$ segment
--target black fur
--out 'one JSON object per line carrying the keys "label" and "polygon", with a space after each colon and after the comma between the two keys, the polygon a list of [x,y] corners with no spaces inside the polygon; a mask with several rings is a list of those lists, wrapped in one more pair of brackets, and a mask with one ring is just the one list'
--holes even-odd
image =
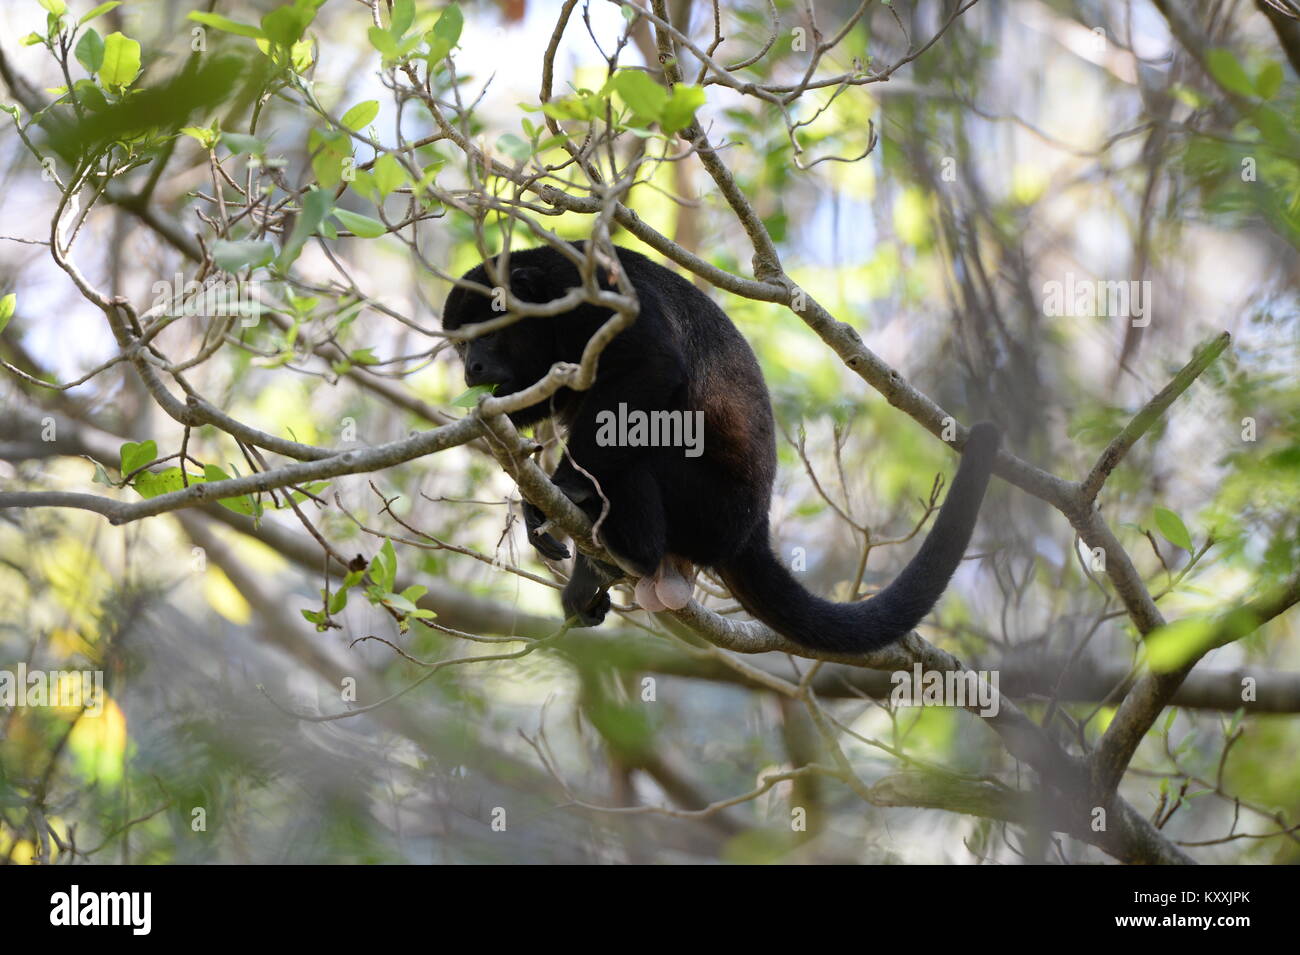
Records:
{"label": "black fur", "polygon": [[[774,423],[767,389],[753,351],[721,309],[682,277],[635,252],[619,248],[619,261],[641,300],[639,318],[603,351],[594,385],[584,393],[563,389],[549,401],[510,415],[521,426],[553,415],[567,429],[567,451],[553,479],[594,521],[609,502],[600,533],[605,548],[643,577],[652,575],[670,553],[717,571],[746,610],[785,636],[811,649],[851,652],[877,649],[905,635],[930,611],[959,564],[975,523],[999,440],[998,429],[987,422],[971,428],[958,472],[932,529],[915,558],[883,592],[862,603],[836,604],[812,595],[801,586],[770,550],[768,516],[776,467]],[[528,318],[460,348],[469,384],[498,383],[498,397],[536,383],[556,361],[578,362],[589,338],[609,316],[609,311],[585,304],[561,316]],[[681,447],[598,446],[596,414],[623,404],[634,411],[704,411],[703,455],[688,458]],[[576,267],[552,248],[517,251],[510,256],[512,294],[526,302],[546,302],[581,284]],[[585,625],[600,623],[608,609],[607,587],[621,572],[580,554],[562,601],[566,614]],[[499,317],[489,298],[456,287],[447,298],[442,323],[449,330]],[[543,516],[534,508],[525,512],[531,541],[547,557],[565,556],[568,551],[551,536],[536,534]],[[491,286],[482,264],[466,273],[465,279]],[[574,460],[599,482],[599,492],[573,464]]]}

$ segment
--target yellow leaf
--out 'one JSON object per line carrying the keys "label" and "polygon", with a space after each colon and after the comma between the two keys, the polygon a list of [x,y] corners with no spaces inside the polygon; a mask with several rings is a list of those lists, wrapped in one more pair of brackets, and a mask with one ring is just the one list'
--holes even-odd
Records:
{"label": "yellow leaf", "polygon": [[224,573],[216,566],[209,566],[206,572],[203,586],[205,597],[214,610],[224,618],[237,625],[245,625],[251,620],[251,608],[247,601]]}
{"label": "yellow leaf", "polygon": [[123,762],[128,742],[127,720],[113,699],[104,697],[103,712],[98,716],[82,715],[69,735],[68,747],[74,758],[76,768],[85,778],[114,785],[122,780]]}

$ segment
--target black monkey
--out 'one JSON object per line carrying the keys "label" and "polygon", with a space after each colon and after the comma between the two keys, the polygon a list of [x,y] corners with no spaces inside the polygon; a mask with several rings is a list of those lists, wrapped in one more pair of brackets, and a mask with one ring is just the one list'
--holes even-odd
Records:
{"label": "black monkey", "polygon": [[[770,549],[768,517],[776,465],[773,413],[757,360],[742,335],[714,302],[679,275],[634,251],[618,248],[619,263],[641,301],[638,319],[603,350],[594,384],[585,393],[563,388],[548,400],[510,415],[518,426],[553,417],[567,430],[566,452],[552,479],[593,520],[606,511],[598,533],[605,548],[641,577],[637,597],[646,609],[681,608],[690,598],[690,564],[714,568],[747,611],[787,637],[811,649],[857,652],[881,647],[904,636],[932,609],[962,559],[978,514],[999,441],[998,428],[987,422],[971,427],[959,468],[933,527],[914,558],[888,587],[867,601],[839,605],[805,591]],[[556,361],[578,362],[589,337],[611,316],[609,310],[585,304],[557,317],[527,317],[501,330],[458,344],[468,385],[495,384],[500,397],[538,382]],[[682,447],[636,446],[600,441],[600,413],[619,413],[621,404],[626,412],[702,412],[704,441],[701,454],[689,457]],[[547,302],[582,284],[575,264],[555,249],[545,247],[511,253],[509,283],[513,295],[526,302]],[[561,601],[566,614],[586,626],[599,625],[609,608],[608,588],[623,572],[579,553]],[[442,315],[447,331],[500,317],[489,297],[457,286],[450,292]],[[541,529],[545,516],[526,503],[525,516],[531,542],[544,556],[567,557],[567,548]],[[465,280],[491,286],[483,264],[465,273]]]}

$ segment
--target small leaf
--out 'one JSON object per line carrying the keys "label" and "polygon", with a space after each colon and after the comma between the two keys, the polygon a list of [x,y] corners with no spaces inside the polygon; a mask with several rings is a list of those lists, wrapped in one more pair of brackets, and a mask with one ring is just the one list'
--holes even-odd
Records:
{"label": "small leaf", "polygon": [[406,184],[408,180],[406,172],[399,161],[392,154],[385,153],[376,160],[372,170],[373,180],[381,198],[385,198],[395,190]]}
{"label": "small leaf", "polygon": [[611,82],[612,87],[637,116],[649,120],[658,120],[669,99],[669,93],[643,71],[626,69],[616,73]]}
{"label": "small leaf", "polygon": [[364,238],[373,238],[383,235],[388,231],[386,226],[378,220],[337,207],[333,212],[334,217],[347,229],[355,235]]}
{"label": "small leaf", "polygon": [[105,42],[94,28],[89,28],[79,39],[74,49],[74,54],[78,62],[91,74],[97,73],[101,68],[104,60],[105,48]]}
{"label": "small leaf", "polygon": [[262,31],[265,37],[272,42],[287,48],[291,47],[299,41],[315,16],[315,10],[297,5],[280,7],[266,14],[261,21]]}
{"label": "small leaf", "polygon": [[496,145],[498,150],[520,162],[525,162],[531,157],[533,150],[531,144],[513,133],[506,133],[498,139]]}
{"label": "small leaf", "polygon": [[306,242],[319,228],[332,208],[332,196],[324,190],[315,189],[308,192],[302,199],[302,207],[289,238],[285,243],[277,260],[277,267],[282,271],[286,270],[297,258]]}
{"label": "small leaf", "polygon": [[380,106],[377,100],[369,100],[358,104],[349,109],[340,120],[341,125],[353,131],[359,131],[369,125],[378,114]]}
{"label": "small leaf", "polygon": [[253,38],[264,39],[266,35],[260,28],[238,22],[217,14],[202,12],[190,12],[187,17],[192,21],[232,34]]}
{"label": "small leaf", "polygon": [[[218,499],[219,504],[234,512],[250,516],[260,516],[261,510],[260,506],[252,495],[242,495]],[[231,480],[230,476],[217,465],[209,464],[204,466],[203,481],[212,482]]]}
{"label": "small leaf", "polygon": [[1211,639],[1215,628],[1213,620],[1206,618],[1182,618],[1155,630],[1146,636],[1145,650],[1149,667],[1158,672],[1169,672],[1198,657],[1211,647]]}
{"label": "small leaf", "polygon": [[181,128],[180,132],[197,140],[205,149],[209,149],[213,147],[217,141],[218,137],[218,133],[214,130],[209,128],[188,126]]}
{"label": "small leaf", "polygon": [[384,597],[382,601],[385,605],[404,613],[408,614],[416,612],[418,609],[415,605],[400,594],[392,593],[388,593]]}
{"label": "small leaf", "polygon": [[40,6],[55,16],[61,16],[67,11],[65,0],[39,0]]}
{"label": "small leaf", "polygon": [[101,463],[83,455],[95,465],[95,474],[92,480],[95,483],[104,485],[110,487],[116,486]]}
{"label": "small leaf", "polygon": [[458,43],[463,29],[463,15],[456,2],[447,6],[428,35],[430,47],[429,60],[434,62],[443,60]]}
{"label": "small leaf", "polygon": [[670,134],[676,133],[690,124],[696,112],[706,101],[706,96],[702,87],[684,84],[678,84],[674,89],[671,97],[660,114],[660,125],[664,132]]}
{"label": "small leaf", "polygon": [[385,60],[396,60],[400,55],[397,42],[388,31],[376,26],[371,26],[367,34],[373,47],[384,56]]}
{"label": "small leaf", "polygon": [[0,298],[0,332],[2,332],[9,322],[14,314],[16,309],[16,293],[9,293]]}
{"label": "small leaf", "polygon": [[[152,498],[164,494],[182,490],[185,485],[182,479],[180,467],[171,467],[157,473],[146,471],[138,475],[134,482],[135,489],[143,498]],[[189,485],[203,483],[202,478],[195,475],[188,475]]]}
{"label": "small leaf", "polygon": [[386,539],[384,544],[372,560],[369,569],[371,579],[382,595],[386,595],[393,587],[396,575],[397,561],[391,539]]}
{"label": "small leaf", "polygon": [[119,452],[120,460],[120,471],[124,476],[152,462],[157,456],[157,443],[151,439],[141,443],[127,442],[121,445]]}
{"label": "small leaf", "polygon": [[413,0],[393,0],[391,12],[390,32],[396,37],[401,37],[410,27],[414,19],[415,12]]}
{"label": "small leaf", "polygon": [[480,398],[485,395],[492,395],[498,385],[490,384],[488,385],[478,385],[469,388],[454,399],[451,404],[455,407],[472,408],[476,406]]}
{"label": "small leaf", "polygon": [[215,240],[212,249],[212,258],[216,265],[224,271],[234,273],[247,268],[257,268],[269,264],[275,256],[275,246],[269,241],[251,240]]}
{"label": "small leaf", "polygon": [[1233,54],[1227,49],[1211,49],[1207,55],[1207,64],[1210,72],[1222,87],[1241,96],[1248,97],[1255,97],[1255,88],[1245,70]]}
{"label": "small leaf", "polygon": [[100,81],[106,87],[112,89],[124,89],[132,84],[141,69],[140,44],[119,32],[115,32],[106,38],[102,65],[98,72]]}
{"label": "small leaf", "polygon": [[268,146],[264,141],[253,136],[229,132],[222,132],[220,136],[220,143],[228,148],[234,154],[264,155]]}
{"label": "small leaf", "polygon": [[1268,100],[1274,97],[1283,83],[1284,75],[1281,63],[1270,59],[1260,70],[1254,82],[1254,88],[1262,99]]}
{"label": "small leaf", "polygon": [[1164,537],[1171,543],[1189,552],[1193,551],[1193,544],[1189,533],[1181,518],[1174,512],[1166,508],[1156,506],[1154,510],[1154,517],[1157,528]]}
{"label": "small leaf", "polygon": [[84,15],[78,21],[79,25],[83,25],[121,5],[122,0],[106,0],[108,1],[100,4]]}

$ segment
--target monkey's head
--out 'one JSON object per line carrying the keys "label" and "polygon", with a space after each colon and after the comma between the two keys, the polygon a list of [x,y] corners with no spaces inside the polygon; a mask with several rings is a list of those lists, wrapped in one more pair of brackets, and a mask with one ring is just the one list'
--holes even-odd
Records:
{"label": "monkey's head", "polygon": [[[470,386],[495,385],[494,396],[501,397],[525,389],[543,378],[560,358],[554,332],[555,319],[550,317],[525,317],[508,326],[468,339],[457,340],[455,347],[464,365],[466,383]],[[443,309],[442,322],[444,330],[451,331],[505,317],[503,290],[494,289],[486,294],[458,285],[449,294]],[[545,289],[545,275],[538,269],[522,265],[511,268],[510,287],[512,295],[523,301],[546,302],[554,296]],[[545,402],[510,414],[515,424],[528,424],[547,416],[550,406]],[[493,288],[483,264],[465,273],[463,280]]]}

